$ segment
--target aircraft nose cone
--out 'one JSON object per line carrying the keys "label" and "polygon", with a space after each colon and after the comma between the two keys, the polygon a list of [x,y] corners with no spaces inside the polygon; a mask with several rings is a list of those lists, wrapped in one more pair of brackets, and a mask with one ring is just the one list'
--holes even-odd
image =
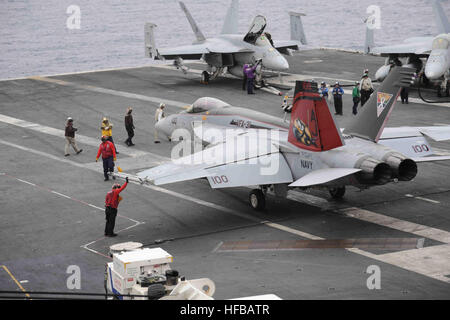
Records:
{"label": "aircraft nose cone", "polygon": [[279,65],[279,70],[285,71],[285,70],[289,69],[289,65],[287,61],[284,57],[281,56],[279,57],[278,58],[277,64]]}
{"label": "aircraft nose cone", "polygon": [[266,68],[277,71],[286,71],[289,67],[289,65],[286,59],[280,55],[281,56],[272,57],[269,59],[263,60],[263,64]]}
{"label": "aircraft nose cone", "polygon": [[427,64],[425,68],[425,75],[428,79],[432,79],[431,80],[440,78],[444,73],[445,70],[440,70],[443,68],[440,68],[434,64]]}

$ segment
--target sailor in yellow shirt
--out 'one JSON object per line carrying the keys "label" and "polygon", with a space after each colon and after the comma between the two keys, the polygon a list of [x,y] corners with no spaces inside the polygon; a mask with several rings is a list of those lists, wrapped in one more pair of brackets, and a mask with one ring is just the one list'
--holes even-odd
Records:
{"label": "sailor in yellow shirt", "polygon": [[120,154],[119,153],[115,144],[112,137],[112,129],[113,125],[105,116],[102,120],[101,126],[102,136],[106,136],[108,141],[111,141],[114,145],[116,152],[116,154]]}

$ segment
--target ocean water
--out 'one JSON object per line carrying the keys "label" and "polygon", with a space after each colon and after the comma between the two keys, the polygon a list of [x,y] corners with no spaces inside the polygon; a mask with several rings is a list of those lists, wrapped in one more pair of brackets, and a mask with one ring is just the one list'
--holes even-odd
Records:
{"label": "ocean water", "polygon": [[[176,0],[0,0],[0,79],[14,78],[35,75],[45,75],[112,68],[148,65],[155,62],[144,56],[144,24],[151,21],[157,25],[155,36],[158,47],[190,44],[194,39],[193,33]],[[240,0],[239,31],[246,34],[254,15],[261,14],[267,17],[267,29],[275,39],[289,40],[289,21],[288,10],[307,14],[303,19],[304,28],[310,46],[315,47],[319,46],[352,49],[362,49],[364,42],[364,20],[368,15],[365,10],[371,5],[379,5],[381,29],[375,31],[375,41],[377,45],[385,45],[397,42],[412,36],[428,36],[437,34],[437,29],[429,0],[392,1],[388,0],[377,1],[373,0],[341,0],[322,2],[318,1],[296,0],[273,1],[267,0]],[[185,3],[205,36],[213,36],[220,32],[226,12],[231,0],[184,0]],[[71,4],[80,7],[80,29],[67,29],[67,21],[70,15],[65,12]],[[442,2],[445,13],[450,17],[450,0]]]}

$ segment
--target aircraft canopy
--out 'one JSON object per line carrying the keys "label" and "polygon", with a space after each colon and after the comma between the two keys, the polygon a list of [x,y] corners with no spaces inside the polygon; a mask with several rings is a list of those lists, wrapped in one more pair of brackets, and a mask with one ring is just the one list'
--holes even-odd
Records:
{"label": "aircraft canopy", "polygon": [[229,104],[221,100],[215,98],[209,97],[204,97],[197,99],[187,111],[187,113],[199,113],[208,111],[213,109],[220,108],[227,106],[229,106]]}

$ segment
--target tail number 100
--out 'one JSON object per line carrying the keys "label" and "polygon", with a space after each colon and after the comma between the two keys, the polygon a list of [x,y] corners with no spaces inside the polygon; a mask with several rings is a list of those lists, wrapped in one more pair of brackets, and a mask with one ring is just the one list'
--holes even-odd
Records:
{"label": "tail number 100", "polygon": [[228,183],[229,180],[228,180],[227,176],[223,175],[221,176],[215,176],[211,177],[212,180],[214,184],[217,184]]}
{"label": "tail number 100", "polygon": [[421,144],[423,145],[413,145],[412,147],[415,153],[418,153],[425,152],[429,151],[429,147],[425,144]]}

